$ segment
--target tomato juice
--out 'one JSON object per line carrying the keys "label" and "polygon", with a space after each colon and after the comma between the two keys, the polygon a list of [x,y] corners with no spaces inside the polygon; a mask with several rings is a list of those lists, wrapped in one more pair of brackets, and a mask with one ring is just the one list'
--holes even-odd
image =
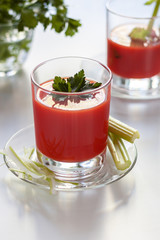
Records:
{"label": "tomato juice", "polygon": [[[81,162],[92,158],[98,155],[104,151],[106,147],[106,143],[108,134],[108,121],[109,115],[110,97],[110,93],[109,88],[107,98],[105,92],[104,94],[105,89],[100,90],[96,93],[92,99],[88,100],[84,99],[79,102],[75,103],[71,101],[70,104],[74,106],[67,108],[62,104],[56,104],[56,99],[54,103],[52,101],[52,96],[46,99],[47,95],[42,89],[37,89],[36,92],[32,84],[33,98],[33,102],[34,118],[35,128],[36,144],[38,151],[39,151],[46,156],[54,160],[64,162]],[[76,108],[81,104],[80,103],[84,106]]]}
{"label": "tomato juice", "polygon": [[[107,47],[108,54],[107,58],[108,66],[114,74],[126,78],[149,78],[160,73],[160,38],[156,41],[150,42],[149,44],[145,45],[139,44],[135,45],[130,43],[130,44],[121,43],[122,35],[127,33],[125,31],[123,34],[124,28],[121,27],[117,28],[113,34],[114,35],[114,39],[110,38],[111,39],[107,39],[108,49]],[[128,35],[126,35],[126,40],[128,37]],[[121,36],[120,37],[117,35],[121,34]],[[124,40],[125,36],[124,38],[123,36],[123,42]]]}

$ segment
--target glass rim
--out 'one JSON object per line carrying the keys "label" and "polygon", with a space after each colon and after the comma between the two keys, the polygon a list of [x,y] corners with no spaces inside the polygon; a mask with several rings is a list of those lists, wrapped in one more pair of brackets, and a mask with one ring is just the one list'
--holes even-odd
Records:
{"label": "glass rim", "polygon": [[129,15],[116,12],[117,11],[113,9],[110,7],[110,3],[114,0],[108,0],[106,4],[106,8],[108,12],[109,11],[111,13],[120,17],[131,19],[142,20],[158,19],[160,19],[160,16],[155,16],[153,17],[154,16],[146,17],[142,17],[138,16],[140,17],[133,16],[129,16]]}
{"label": "glass rim", "polygon": [[[30,75],[31,79],[31,82],[37,87],[43,91],[47,93],[51,93],[59,95],[73,96],[74,95],[84,95],[95,92],[96,91],[100,90],[110,85],[112,78],[112,73],[110,69],[105,65],[99,61],[91,58],[75,56],[66,56],[62,57],[58,57],[49,59],[44,61],[40,63],[32,70]],[[89,90],[78,92],[63,92],[52,90],[47,90],[47,89],[43,87],[38,83],[36,81],[34,78],[34,74],[38,68],[39,68],[49,62],[58,60],[63,59],[73,59],[71,58],[76,59],[82,59],[91,61],[97,63],[103,67],[103,68],[107,70],[109,74],[109,78],[108,81],[100,86],[100,87]],[[48,79],[45,80],[48,81]]]}

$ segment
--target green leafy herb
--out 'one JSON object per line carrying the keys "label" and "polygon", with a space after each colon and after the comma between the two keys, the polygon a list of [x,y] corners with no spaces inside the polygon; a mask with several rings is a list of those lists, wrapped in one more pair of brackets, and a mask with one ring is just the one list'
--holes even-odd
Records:
{"label": "green leafy herb", "polygon": [[[32,40],[32,36],[29,36],[28,30],[32,30],[36,28],[39,23],[43,26],[44,30],[45,30],[49,27],[54,30],[58,33],[64,32],[66,36],[73,36],[78,30],[81,25],[80,21],[68,17],[68,11],[67,7],[64,3],[64,0],[0,0],[0,24],[2,24],[0,28],[0,64],[8,64],[12,61],[15,65],[18,60],[21,53],[27,52],[30,48],[30,44]],[[21,36],[19,40],[19,32],[24,31],[25,36],[22,40]],[[17,41],[12,41],[13,38],[17,38]],[[13,36],[12,38],[9,36]]]}
{"label": "green leafy herb", "polygon": [[96,83],[91,83],[88,81],[86,81],[85,76],[83,68],[82,70],[75,74],[74,77],[70,77],[66,79],[60,78],[62,77],[57,76],[54,78],[54,82],[52,86],[53,86],[53,90],[63,92],[81,92],[83,91],[92,89],[97,88],[102,85],[100,84],[102,83],[94,82]]}
{"label": "green leafy herb", "polygon": [[78,30],[78,29],[81,25],[79,20],[76,20],[68,17],[68,10],[63,0],[26,0],[1,0],[0,15],[0,24],[18,23],[18,30],[21,31],[26,27],[30,29],[34,29],[38,24],[39,23],[43,25],[44,29],[45,29],[49,26],[53,29],[58,33],[64,31],[66,36],[73,36]]}
{"label": "green leafy herb", "polygon": [[150,0],[146,2],[145,5],[149,5],[155,2],[156,4],[153,12],[152,17],[148,24],[147,29],[143,28],[139,28],[139,27],[134,28],[130,34],[129,35],[131,39],[132,40],[134,41],[145,42],[149,36],[150,37],[152,38],[152,35],[155,36],[155,34],[153,34],[153,30],[152,30],[154,22],[154,17],[156,17],[159,9],[160,4],[160,0]]}

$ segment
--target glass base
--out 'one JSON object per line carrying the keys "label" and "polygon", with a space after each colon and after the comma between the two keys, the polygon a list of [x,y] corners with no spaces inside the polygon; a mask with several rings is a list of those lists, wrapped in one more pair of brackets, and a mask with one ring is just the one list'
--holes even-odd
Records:
{"label": "glass base", "polygon": [[114,74],[113,75],[112,92],[112,96],[123,98],[138,99],[149,99],[160,98],[160,75],[157,75],[150,78],[146,78],[142,79],[141,78],[137,79],[132,79],[134,78],[129,79],[118,76]]}
{"label": "glass base", "polygon": [[103,166],[104,162],[106,159],[106,148],[102,153],[95,157],[91,159],[86,161],[73,163],[72,162],[66,163],[68,162],[62,162],[51,159],[44,155],[38,150],[37,151],[37,155],[40,162],[44,162],[42,163],[46,166],[55,173],[57,179],[62,180],[68,181],[84,179],[91,177],[93,175],[94,175],[100,171]]}

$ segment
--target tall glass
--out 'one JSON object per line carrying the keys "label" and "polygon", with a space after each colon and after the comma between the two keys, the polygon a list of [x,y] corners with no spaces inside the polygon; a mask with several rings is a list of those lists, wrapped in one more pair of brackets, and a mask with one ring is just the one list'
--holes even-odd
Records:
{"label": "tall glass", "polygon": [[129,98],[160,98],[160,9],[158,12],[156,17],[152,17],[156,2],[155,2],[150,5],[145,5],[146,0],[110,0],[107,4],[107,63],[113,74],[113,89],[112,94],[115,96]]}
{"label": "tall glass", "polygon": [[[106,157],[106,149],[108,133],[108,124],[110,104],[111,88],[111,81],[112,75],[109,69],[99,62],[91,59],[76,57],[64,57],[48,60],[38,65],[31,74],[32,90],[34,117],[36,144],[38,159],[51,168],[59,179],[78,179],[87,177],[99,171],[102,167]],[[102,82],[101,86],[95,89],[89,90],[82,92],[62,92],[54,91],[52,87],[54,76],[59,76],[65,79],[74,75],[83,69],[84,71],[86,80],[90,82]]]}

